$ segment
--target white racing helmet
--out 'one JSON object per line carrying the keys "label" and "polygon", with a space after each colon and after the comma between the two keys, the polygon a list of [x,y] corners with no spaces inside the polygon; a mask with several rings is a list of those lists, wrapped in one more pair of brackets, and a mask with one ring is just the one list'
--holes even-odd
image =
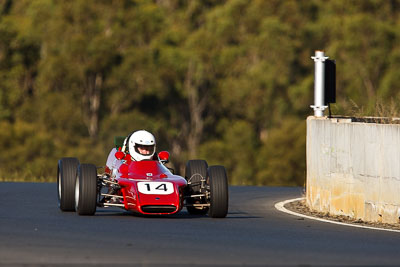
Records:
{"label": "white racing helmet", "polygon": [[148,160],[152,159],[156,149],[156,144],[155,137],[150,133],[144,130],[140,130],[135,132],[129,137],[129,141],[128,145],[129,149],[129,152],[132,158],[137,161]]}

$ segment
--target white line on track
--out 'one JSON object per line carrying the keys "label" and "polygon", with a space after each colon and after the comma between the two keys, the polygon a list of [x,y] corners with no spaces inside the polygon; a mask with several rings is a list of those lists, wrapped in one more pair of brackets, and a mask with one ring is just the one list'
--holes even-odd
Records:
{"label": "white line on track", "polygon": [[302,200],[305,198],[303,197],[301,198],[292,199],[280,202],[275,204],[275,208],[280,211],[286,213],[296,216],[297,216],[313,220],[335,224],[353,227],[362,228],[367,229],[384,231],[395,232],[400,233],[400,230],[390,229],[380,228],[367,226],[359,225],[352,224],[334,221],[329,220],[305,215],[288,210],[283,206],[291,202]]}

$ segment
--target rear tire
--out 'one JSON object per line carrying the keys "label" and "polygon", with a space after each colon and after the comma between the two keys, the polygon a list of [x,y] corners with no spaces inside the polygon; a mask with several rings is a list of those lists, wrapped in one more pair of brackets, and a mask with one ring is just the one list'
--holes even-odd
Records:
{"label": "rear tire", "polygon": [[[206,179],[207,175],[208,163],[204,160],[189,160],[186,165],[185,176],[186,180],[195,185],[188,185],[188,189],[187,196],[191,195],[198,194],[202,193],[200,184],[202,179]],[[205,215],[208,211],[208,207],[204,207],[202,208],[190,206],[186,206],[188,213],[194,215]],[[199,204],[204,204],[207,202],[203,199],[198,198],[189,198],[185,201],[188,205]],[[199,201],[203,200],[205,201]]]}
{"label": "rear tire", "polygon": [[210,209],[209,207],[208,215],[213,218],[223,218],[227,216],[228,210],[228,203],[229,199],[228,192],[228,181],[225,168],[222,166],[211,166],[208,168],[208,172],[210,191]]}
{"label": "rear tire", "polygon": [[75,201],[74,197],[75,191],[75,184],[79,162],[77,158],[63,158],[58,161],[57,180],[58,203],[59,207],[62,211],[75,211]]}
{"label": "rear tire", "polygon": [[79,215],[94,215],[96,210],[97,200],[97,169],[95,165],[91,164],[80,164],[78,168],[78,176],[76,180],[75,189],[75,209]]}

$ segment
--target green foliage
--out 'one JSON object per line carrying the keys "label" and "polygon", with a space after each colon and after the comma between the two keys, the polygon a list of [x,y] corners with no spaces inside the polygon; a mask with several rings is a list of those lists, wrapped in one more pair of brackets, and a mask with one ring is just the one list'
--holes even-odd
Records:
{"label": "green foliage", "polygon": [[56,145],[53,141],[48,133],[39,130],[36,125],[18,120],[11,124],[11,123],[4,121],[0,123],[2,131],[0,133],[0,147],[2,147],[2,153],[0,153],[0,174],[2,178],[15,179],[42,179],[51,175],[53,171],[47,167],[50,162],[56,162],[57,160]]}
{"label": "green foliage", "polygon": [[222,121],[220,126],[224,131],[222,138],[218,140],[212,140],[203,144],[201,148],[201,153],[204,158],[207,158],[209,165],[221,164],[222,163],[230,174],[229,181],[231,184],[244,185],[252,185],[256,184],[255,175],[256,175],[255,162],[259,149],[257,145],[257,138],[255,133],[251,124],[242,120],[233,122],[229,121]]}
{"label": "green foliage", "polygon": [[305,168],[306,162],[305,158],[306,146],[305,136],[306,132],[306,124],[305,120],[301,120],[289,117],[280,125],[269,132],[265,142],[260,149],[257,159],[258,172],[256,176],[257,185],[304,185],[305,181]]}
{"label": "green foliage", "polygon": [[[400,51],[397,45],[400,38],[400,6],[394,1],[379,0],[349,1],[244,0],[166,1],[104,1],[84,0],[66,1],[44,0],[28,1],[0,1],[0,149],[0,180],[55,181],[57,159],[67,156],[77,157],[82,161],[103,165],[107,154],[113,146],[114,136],[125,136],[136,129],[148,129],[157,136],[157,150],[170,150],[172,167],[182,173],[187,159],[204,158],[210,163],[226,166],[231,184],[244,185],[303,185],[305,169],[305,117],[313,112],[308,106],[313,103],[313,62],[309,57],[318,49],[322,49],[337,62],[337,103],[332,108],[334,112],[349,115],[360,114],[394,116],[398,113],[400,78]],[[384,103],[391,103],[387,110]]]}

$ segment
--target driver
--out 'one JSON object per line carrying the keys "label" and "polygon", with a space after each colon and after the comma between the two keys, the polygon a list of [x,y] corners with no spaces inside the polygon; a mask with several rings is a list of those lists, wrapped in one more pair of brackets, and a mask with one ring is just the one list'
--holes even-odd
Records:
{"label": "driver", "polygon": [[149,132],[144,130],[140,130],[134,132],[129,136],[125,139],[122,151],[125,151],[127,145],[128,147],[129,153],[131,156],[132,160],[139,161],[146,160],[150,160],[154,159],[154,156],[156,148],[156,144],[155,137]]}
{"label": "driver", "polygon": [[[158,158],[155,154],[156,147],[156,143],[155,138],[150,132],[144,130],[140,130],[132,133],[127,137],[125,139],[123,143],[122,151],[125,155],[124,160],[129,164],[132,160],[136,161],[149,160],[157,160]],[[123,163],[115,163],[115,155],[117,149],[113,148],[109,155],[106,165],[109,169],[112,169],[115,177],[118,167]],[[115,194],[116,190],[110,187],[108,192],[108,196],[104,197],[102,201],[108,203],[120,203],[117,198],[110,196]]]}

